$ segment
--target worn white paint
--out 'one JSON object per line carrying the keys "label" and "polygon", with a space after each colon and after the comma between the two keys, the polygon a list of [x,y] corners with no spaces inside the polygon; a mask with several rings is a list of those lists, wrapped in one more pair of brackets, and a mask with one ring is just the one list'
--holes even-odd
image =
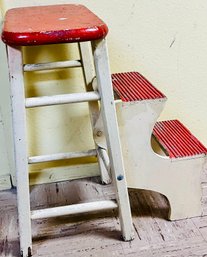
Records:
{"label": "worn white paint", "polygon": [[132,222],[131,213],[127,188],[126,183],[126,179],[123,161],[117,120],[111,79],[106,41],[105,39],[101,40],[92,42],[94,60],[98,90],[101,96],[100,104],[101,106],[101,112],[108,151],[109,155],[111,172],[116,193],[116,198],[118,203],[120,223],[122,231],[122,236],[125,241],[131,241],[134,237]]}
{"label": "worn white paint", "polygon": [[77,152],[61,153],[46,155],[36,156],[32,156],[28,158],[28,163],[31,164],[44,162],[48,162],[52,161],[61,160],[69,159],[80,158],[94,156],[98,155],[96,154],[96,149],[90,149],[92,150]]}
{"label": "worn white paint", "polygon": [[23,67],[23,68],[25,72],[32,71],[51,70],[52,69],[72,68],[81,67],[82,65],[80,60],[73,60],[75,61],[70,61],[54,62],[48,63],[30,64],[25,64]]}
{"label": "worn white paint", "polygon": [[12,121],[14,144],[15,169],[16,173],[17,191],[18,217],[19,224],[20,246],[20,251],[23,257],[27,257],[32,249],[31,225],[30,214],[30,202],[29,179],[28,167],[27,152],[27,143],[26,120],[26,112],[24,102],[25,98],[24,87],[23,68],[22,57],[22,53],[21,48],[16,48],[8,46],[7,49],[10,80],[12,105]]}
{"label": "worn white paint", "polygon": [[[14,169],[13,148],[13,144],[11,126],[11,116],[10,97],[10,93],[9,80],[7,64],[6,59],[6,48],[0,39],[0,57],[1,55],[0,68],[1,87],[0,100],[0,154],[0,190],[7,189],[11,189],[11,183],[10,176],[14,176]],[[2,22],[2,12],[0,12],[0,18]]]}
{"label": "worn white paint", "polygon": [[[91,91],[96,91],[99,89],[94,89],[92,85],[95,79],[95,71],[94,62],[92,56],[91,43],[89,42],[82,42],[78,44],[79,46],[79,51],[81,59],[83,65],[82,67],[85,84],[86,91],[90,92]],[[100,149],[99,145],[97,145],[95,138],[96,138],[95,129],[95,125],[100,115],[100,110],[99,105],[97,101],[92,101],[88,103],[90,119],[93,132],[93,138],[97,153],[97,157],[99,165],[101,175],[101,179],[103,184],[107,184],[111,182],[111,179],[108,171],[104,164],[104,162],[100,155]]]}
{"label": "worn white paint", "polygon": [[202,214],[201,205],[201,176],[204,171],[204,166],[207,161],[207,159],[205,155],[196,156],[185,158],[170,159],[169,157],[154,152],[151,143],[151,136],[154,125],[164,107],[166,99],[156,99],[154,100],[149,100],[124,103],[120,102],[116,105],[118,114],[118,118],[125,166],[127,177],[127,184],[129,188],[138,188],[156,191],[166,196],[169,201],[171,209],[169,216],[171,220],[181,219],[190,217],[199,216]]}
{"label": "worn white paint", "polygon": [[96,101],[100,99],[100,94],[99,96],[98,92],[83,92],[85,93],[80,93],[66,94],[50,96],[35,97],[27,98],[25,100],[25,104],[26,108],[30,108],[44,106],[58,105],[62,104],[77,103],[92,101]]}
{"label": "worn white paint", "polygon": [[97,201],[85,203],[69,205],[68,206],[64,206],[49,208],[38,210],[31,211],[31,219],[39,219],[55,217],[59,216],[70,215],[84,214],[94,212],[99,212],[108,210],[115,209],[118,207],[115,201],[111,200],[106,200],[108,201]]}
{"label": "worn white paint", "polygon": [[7,175],[1,175],[0,178],[0,190],[4,190],[11,189],[11,187],[12,187],[10,174],[5,174]]}
{"label": "worn white paint", "polygon": [[11,184],[10,171],[8,153],[8,149],[3,147],[4,146],[5,146],[8,141],[7,141],[5,137],[6,135],[4,129],[4,125],[1,112],[1,108],[0,111],[0,144],[1,148],[0,161],[1,164],[0,169],[0,190],[9,189],[10,189],[12,185]]}
{"label": "worn white paint", "polygon": [[63,181],[67,181],[76,180],[82,178],[86,178],[91,177],[100,176],[100,171],[99,167],[97,163],[90,163],[86,164],[79,164],[69,165],[65,164],[64,166],[54,167],[46,167],[42,168],[39,166],[35,168],[34,166],[29,175],[30,181],[30,185],[34,185],[41,184],[58,182]]}

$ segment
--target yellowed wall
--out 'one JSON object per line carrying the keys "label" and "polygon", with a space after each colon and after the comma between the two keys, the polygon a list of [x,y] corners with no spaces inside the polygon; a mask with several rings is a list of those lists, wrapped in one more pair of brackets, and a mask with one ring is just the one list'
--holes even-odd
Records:
{"label": "yellowed wall", "polygon": [[[161,119],[179,118],[207,147],[207,106],[206,102],[207,96],[207,74],[206,70],[207,62],[207,2],[203,0],[166,1],[162,0],[131,0],[81,1],[23,0],[19,1],[7,0],[1,0],[0,5],[2,12],[11,7],[42,4],[67,3],[82,3],[98,14],[108,24],[110,31],[108,38],[111,68],[112,72],[136,70],[143,74],[168,96],[168,101]],[[45,153],[70,149],[69,144],[70,138],[74,138],[74,135],[80,139],[77,144],[72,145],[72,150],[78,150],[78,148],[86,148],[92,144],[85,136],[89,131],[89,125],[86,113],[86,106],[82,105],[80,109],[69,114],[68,107],[59,107],[50,114],[49,109],[33,111],[28,116],[33,123],[30,128],[30,150],[32,154]],[[72,81],[74,85],[79,84],[79,74],[75,72],[60,71],[53,74],[49,73],[27,77],[29,88],[28,94],[42,95],[46,92],[54,93],[60,88],[61,92],[69,92],[68,82]],[[5,124],[5,132],[9,143],[2,149],[10,149],[11,141],[8,137],[10,124],[8,102],[8,89],[2,89],[4,84],[8,88],[8,81],[5,73],[6,67],[4,52],[4,47],[1,43],[0,47],[1,65],[0,74],[3,81],[1,88],[1,110]],[[49,61],[53,58],[58,60],[63,58],[68,48],[63,46],[57,51],[57,47],[51,46],[50,51],[44,47],[40,49],[41,53],[37,55],[37,48],[33,48],[26,57],[30,61],[35,60],[41,61],[45,56]],[[0,162],[0,174],[5,174],[5,164]],[[81,119],[81,123],[77,123],[76,113]],[[78,54],[73,49],[72,56]],[[9,154],[9,163],[11,163],[11,154]],[[66,135],[69,130],[69,139]],[[59,86],[62,81],[64,86]],[[76,91],[75,86],[71,90]],[[50,85],[47,83],[50,78]],[[33,83],[36,78],[37,82]],[[80,113],[84,110],[83,115]]]}

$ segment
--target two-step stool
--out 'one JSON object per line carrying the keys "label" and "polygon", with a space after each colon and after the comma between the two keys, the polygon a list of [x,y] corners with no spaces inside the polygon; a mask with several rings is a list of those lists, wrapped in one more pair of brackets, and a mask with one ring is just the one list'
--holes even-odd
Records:
{"label": "two-step stool", "polygon": [[[68,5],[56,5],[36,7],[28,7],[11,9],[6,13],[2,35],[2,39],[7,46],[8,60],[10,77],[14,143],[15,155],[15,161],[17,184],[17,192],[19,227],[21,256],[32,256],[32,243],[31,220],[73,214],[113,209],[118,207],[123,239],[129,242],[133,237],[132,222],[124,170],[117,123],[111,79],[108,61],[107,49],[105,37],[108,31],[106,24],[84,6],[80,5],[66,4]],[[110,169],[116,193],[116,201],[111,200],[79,204],[32,211],[30,209],[29,179],[28,172],[28,165],[33,163],[73,158],[93,155],[97,156],[103,180],[107,177],[106,172],[109,168],[107,153],[109,157]],[[27,151],[26,124],[26,108],[74,103],[79,103],[81,102],[89,102],[89,108],[95,143],[95,148],[86,152],[74,153],[63,153],[41,156],[32,156],[28,157]],[[67,67],[83,67],[83,71],[86,84],[86,92],[49,96],[25,98],[24,79],[24,72],[62,68]],[[81,60],[70,60],[62,62],[34,64],[23,64],[22,47],[27,46],[57,44],[74,42],[79,44]],[[95,67],[96,79],[91,71],[90,53],[88,50],[84,41],[89,41],[92,52]],[[103,131],[106,139],[107,152],[103,142]]]}
{"label": "two-step stool", "polygon": [[[124,160],[128,187],[156,191],[166,196],[170,205],[170,211],[168,217],[171,220],[181,219],[198,216],[202,215],[201,200],[201,178],[207,165],[207,148],[196,138],[192,134],[182,123],[177,120],[169,120],[160,122],[156,122],[164,107],[167,100],[166,96],[156,88],[145,78],[137,72],[126,72],[112,75],[112,82],[116,97],[116,107]],[[156,141],[163,151],[154,151],[152,147],[152,141]]]}

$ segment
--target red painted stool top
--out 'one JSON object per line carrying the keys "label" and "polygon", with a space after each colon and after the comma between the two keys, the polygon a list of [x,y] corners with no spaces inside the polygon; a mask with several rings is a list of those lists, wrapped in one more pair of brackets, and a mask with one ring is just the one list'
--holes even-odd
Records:
{"label": "red painted stool top", "polygon": [[8,10],[5,16],[4,24],[2,34],[2,38],[3,42],[9,45],[23,46],[32,45],[54,44],[63,43],[68,43],[86,41],[90,41],[104,38],[107,35],[108,29],[105,23],[101,20],[93,13],[83,5],[66,4],[62,5],[40,6],[16,8]]}

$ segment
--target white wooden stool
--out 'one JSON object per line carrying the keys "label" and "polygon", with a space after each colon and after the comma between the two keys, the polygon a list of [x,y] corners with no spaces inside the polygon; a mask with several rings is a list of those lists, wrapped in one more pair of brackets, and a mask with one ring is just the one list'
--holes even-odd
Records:
{"label": "white wooden stool", "polygon": [[[55,5],[49,6],[17,8],[9,10],[6,14],[2,35],[2,39],[7,46],[9,70],[10,75],[14,141],[16,174],[17,182],[17,192],[19,227],[21,256],[32,256],[32,249],[31,220],[73,214],[113,209],[118,207],[123,239],[128,241],[133,239],[133,233],[131,215],[128,196],[119,137],[110,72],[108,62],[107,50],[105,37],[108,31],[106,24],[84,6],[68,4],[69,5]],[[98,158],[103,180],[108,181],[106,171],[108,168],[107,152],[110,160],[110,169],[116,193],[116,201],[102,201],[30,211],[30,205],[28,164],[33,163],[65,159],[69,158],[96,155]],[[32,156],[28,157],[27,151],[26,124],[26,108],[74,103],[80,102],[89,102],[89,107],[95,143],[95,148],[86,152],[57,154],[41,156]],[[24,81],[24,72],[71,67],[79,67],[83,67],[86,85],[86,92],[60,95],[25,98]],[[28,46],[67,43],[74,43],[78,43],[81,55],[81,60],[35,64],[23,64],[22,50],[22,46]],[[92,84],[94,78],[89,60],[90,54],[84,41],[89,41],[91,44],[96,75],[96,81]],[[103,124],[107,147],[104,145],[102,124]],[[101,119],[98,117],[101,112]],[[100,100],[100,109],[98,102]]]}

